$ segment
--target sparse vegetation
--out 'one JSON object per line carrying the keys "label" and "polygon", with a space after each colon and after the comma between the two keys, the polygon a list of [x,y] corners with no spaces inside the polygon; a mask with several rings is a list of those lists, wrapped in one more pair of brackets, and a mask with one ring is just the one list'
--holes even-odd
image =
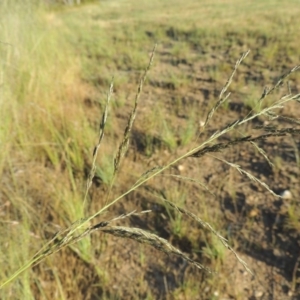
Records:
{"label": "sparse vegetation", "polygon": [[[300,229],[298,192],[299,162],[298,152],[300,131],[297,110],[300,102],[297,47],[299,8],[287,10],[278,0],[243,3],[212,1],[197,2],[176,0],[170,5],[168,1],[85,1],[84,5],[66,6],[47,3],[46,7],[38,1],[7,1],[0,3],[1,100],[0,155],[1,185],[0,189],[1,299],[221,299],[225,297],[236,299],[297,299],[300,294],[298,245]],[[154,54],[151,50],[156,42],[155,62],[150,69]],[[272,270],[273,278],[265,278]]]}

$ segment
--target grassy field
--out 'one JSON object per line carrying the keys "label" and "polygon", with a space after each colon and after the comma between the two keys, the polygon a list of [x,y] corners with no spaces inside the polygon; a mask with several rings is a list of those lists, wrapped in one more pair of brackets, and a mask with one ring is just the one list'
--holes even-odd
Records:
{"label": "grassy field", "polygon": [[[1,299],[266,299],[300,299],[299,262],[300,221],[299,182],[300,169],[298,103],[299,97],[279,107],[268,108],[300,92],[300,73],[294,72],[268,96],[268,90],[299,63],[299,1],[290,0],[288,6],[281,1],[193,0],[120,0],[86,1],[80,5],[42,4],[37,1],[5,1],[0,2],[0,179],[0,284],[6,283],[0,290]],[[77,230],[84,218],[98,214],[77,231],[79,235],[95,225],[132,212],[137,213],[114,221],[114,226],[124,226],[121,237],[129,234],[131,238],[119,238],[115,227],[98,226],[98,230],[71,244],[62,238],[64,229]],[[121,145],[140,82],[156,44],[154,59],[141,93],[127,153]],[[114,85],[103,139],[97,157],[93,156],[112,78]],[[223,236],[253,272],[253,277],[211,230],[205,230],[198,218],[208,223]],[[192,263],[168,250],[163,253],[154,248],[165,249],[156,237],[140,233],[139,228],[163,238],[191,259]],[[44,252],[41,259],[14,278],[13,274],[29,262],[55,236],[52,243],[59,251]],[[241,62],[225,95],[219,96],[238,60],[249,48],[251,53]],[[253,141],[238,140],[270,133],[268,137]],[[195,267],[195,261],[217,273],[210,273]],[[90,188],[86,188],[90,172],[95,166]],[[123,151],[125,156],[122,161],[115,158]],[[206,125],[207,115],[216,110]],[[226,98],[219,108],[216,101]],[[198,155],[184,157],[190,151]],[[147,236],[143,243],[136,242],[143,237]],[[186,211],[191,212],[197,217],[193,218]]]}

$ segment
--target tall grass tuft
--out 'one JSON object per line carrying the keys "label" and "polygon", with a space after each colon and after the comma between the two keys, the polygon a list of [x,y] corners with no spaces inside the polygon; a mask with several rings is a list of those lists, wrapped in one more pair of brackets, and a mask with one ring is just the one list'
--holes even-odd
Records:
{"label": "tall grass tuft", "polygon": [[[0,2],[0,153],[1,203],[1,213],[0,234],[0,251],[2,271],[0,277],[1,282],[11,272],[25,263],[42,239],[38,234],[47,224],[47,216],[55,215],[54,211],[59,202],[59,212],[66,224],[82,215],[82,196],[77,203],[77,190],[82,190],[76,183],[75,173],[84,170],[84,152],[90,144],[90,136],[92,132],[83,109],[82,100],[86,89],[79,81],[80,61],[66,40],[68,33],[57,18],[50,12],[45,10],[40,1],[15,1],[5,0]],[[20,278],[19,284],[23,286],[24,293],[19,298],[34,299],[30,287],[30,274],[28,273]],[[52,190],[53,179],[61,170],[64,174],[63,179],[67,184],[61,184],[61,190],[57,191]],[[68,198],[72,200],[72,209],[69,209]],[[41,178],[48,180],[48,185],[43,184]],[[32,195],[29,190],[38,187]],[[32,238],[37,242],[33,244],[28,237]]]}

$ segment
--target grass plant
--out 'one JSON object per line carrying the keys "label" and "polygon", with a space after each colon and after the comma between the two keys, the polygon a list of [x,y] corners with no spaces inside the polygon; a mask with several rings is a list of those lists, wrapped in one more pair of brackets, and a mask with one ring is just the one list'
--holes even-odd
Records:
{"label": "grass plant", "polygon": [[[177,297],[194,298],[205,289],[188,276],[190,268],[198,267],[204,286],[210,282],[207,299],[217,298],[226,285],[223,281],[218,287],[215,271],[221,273],[228,260],[236,260],[245,271],[254,274],[240,254],[240,248],[226,239],[226,231],[221,220],[211,220],[213,213],[208,210],[214,206],[206,198],[213,195],[209,180],[221,190],[226,184],[226,178],[203,178],[207,160],[214,162],[238,178],[248,181],[258,190],[267,193],[279,202],[283,201],[279,190],[243,161],[237,163],[232,157],[242,158],[237,153],[246,145],[248,151],[268,164],[279,181],[286,158],[279,156],[277,164],[271,149],[265,149],[265,143],[299,135],[299,120],[286,113],[289,105],[296,105],[300,100],[300,96],[296,91],[295,74],[300,66],[293,67],[257,97],[249,96],[247,109],[241,110],[239,117],[232,117],[231,105],[236,101],[234,90],[250,82],[251,92],[257,85],[247,72],[249,65],[255,69],[259,63],[257,57],[264,55],[271,69],[275,67],[279,57],[288,53],[292,59],[297,45],[283,27],[274,33],[269,31],[273,25],[284,22],[280,12],[271,21],[261,9],[266,6],[265,2],[259,4],[259,8],[250,4],[232,6],[229,14],[223,15],[232,2],[216,6],[215,1],[205,1],[205,12],[209,15],[223,16],[214,22],[203,20],[203,29],[196,25],[198,14],[190,13],[200,9],[196,3],[176,0],[171,7],[164,1],[125,3],[122,18],[113,7],[114,0],[97,10],[95,4],[65,8],[58,6],[52,11],[37,3],[4,1],[0,6],[1,25],[0,46],[2,57],[0,76],[1,83],[0,172],[2,186],[0,190],[1,240],[1,264],[4,270],[0,276],[0,298],[8,299],[12,297],[32,299],[39,295],[43,298],[92,298],[91,290],[105,299],[139,297],[153,299],[158,295],[139,278],[140,291],[118,296],[113,291],[113,280],[110,276],[110,266],[118,265],[122,256],[115,256],[112,241],[120,240],[124,245],[132,241],[140,244],[138,255],[141,268],[147,269],[148,247],[186,262],[182,287],[174,288],[165,269],[162,280],[164,295]],[[216,92],[202,93],[210,109],[187,103],[191,94],[200,94],[199,85],[217,85],[221,82],[223,87],[216,100],[212,101]],[[299,234],[298,203],[291,202],[286,211],[283,228]],[[146,138],[145,157],[139,153],[131,154],[135,128]],[[229,198],[234,202],[236,219],[241,216],[238,189],[243,186],[230,182]],[[245,51],[235,64],[232,60],[243,47],[234,47],[246,36],[250,47],[258,43],[263,50]],[[167,90],[171,97],[166,110],[161,103],[150,107],[159,107],[159,113],[142,102],[165,97]],[[208,44],[215,53],[226,47],[226,61],[220,62],[220,68],[216,67],[219,60],[205,53]],[[259,205],[251,205],[245,201],[244,210],[251,216],[251,224],[260,217]],[[125,92],[136,80],[137,88],[132,108],[127,100],[131,94]],[[141,92],[148,76],[151,87],[155,87],[155,94]],[[99,122],[99,110],[102,114],[94,149],[90,150],[95,136],[93,124]],[[57,251],[70,268],[56,268]],[[107,269],[97,264],[98,259],[107,253],[109,263]],[[151,68],[156,53],[162,65],[162,72]],[[252,18],[258,13],[266,26],[256,28]],[[147,166],[132,168],[131,157],[137,162],[142,157]],[[230,24],[235,15],[247,30],[240,29]],[[161,43],[151,52],[148,64],[145,52],[159,39]],[[76,20],[81,13],[88,18],[81,29]],[[294,268],[292,292],[297,293],[297,272]],[[103,87],[109,88],[103,106],[98,99],[103,93]],[[181,120],[176,127],[172,123],[173,117],[165,118],[165,111]],[[165,20],[162,11],[167,5],[171,12],[170,20]],[[154,143],[156,136],[168,146],[168,150]],[[207,61],[204,65],[196,65],[199,58],[198,50]],[[152,124],[135,124],[140,115]],[[121,128],[115,129],[119,112],[122,111]],[[83,282],[97,282],[87,292]],[[187,10],[186,22],[180,22],[183,8]],[[153,5],[158,13],[151,16],[147,12]],[[294,140],[295,159],[298,163],[297,144]],[[113,140],[114,147],[106,147],[107,140]],[[147,223],[157,213],[157,222]],[[201,75],[192,75],[196,69],[201,69]],[[159,26],[149,26],[154,18]],[[173,276],[181,276],[175,266]],[[50,282],[56,286],[56,292],[51,291]],[[83,278],[88,269],[92,277]],[[121,99],[119,104],[114,103],[114,97]],[[275,43],[276,47],[268,46],[268,41]],[[292,23],[287,23],[290,30],[294,28]],[[148,198],[154,199],[150,208]],[[167,62],[172,69],[166,72]],[[203,75],[208,69],[208,78]]]}
{"label": "grass plant", "polygon": [[[286,102],[299,100],[300,95],[291,95],[290,94],[282,97],[270,106],[252,114],[248,114],[245,118],[232,122],[219,131],[212,134],[210,138],[206,140],[161,168],[139,179],[137,183],[122,195],[110,201],[108,200],[104,207],[92,215],[78,219],[70,227],[58,232],[34,257],[4,282],[1,286],[2,287],[9,283],[30,267],[39,263],[48,256],[60,250],[64,247],[71,245],[98,230],[119,237],[132,239],[143,244],[145,243],[165,253],[177,255],[199,268],[211,272],[209,269],[184,254],[178,249],[174,247],[167,241],[154,234],[146,232],[142,229],[110,225],[115,219],[100,222],[94,225],[89,225],[95,218],[103,213],[114,204],[152,178],[162,173],[168,169],[173,165],[188,157],[195,157],[199,158],[208,153],[217,152],[240,143],[251,142],[265,139],[272,136],[281,136],[289,134],[299,134],[300,130],[293,128],[275,129],[268,133],[253,137],[249,136],[236,139],[226,143],[216,143],[212,146],[207,146],[216,140],[220,137],[247,122],[262,115],[271,116],[276,115],[275,110],[281,108]],[[145,79],[153,60],[155,48],[148,66],[140,82],[133,109],[130,115],[126,129],[125,129],[123,138],[114,160],[114,174],[117,173],[122,159],[127,151],[130,135],[136,114],[138,101]],[[172,202],[166,200],[164,201],[179,212],[193,219],[214,234],[224,246],[234,253],[239,262],[242,263],[248,272],[252,273],[246,264],[228,244],[225,238],[218,233],[207,223],[203,221],[197,216],[176,205]],[[233,72],[224,86],[220,94],[219,99],[208,114],[202,130],[206,128],[218,109],[228,98],[230,94],[226,92],[240,63],[245,59],[249,51],[242,55],[237,62]],[[86,195],[84,201],[84,205],[86,205],[86,198],[93,179],[95,175],[95,163],[97,155],[104,133],[104,129],[107,117],[109,99],[112,92],[113,86],[112,84],[107,99],[107,104],[100,125],[99,141],[93,153],[93,163],[87,184]],[[263,186],[268,191],[275,196],[281,197],[275,193],[263,182],[236,164],[221,160],[236,169],[243,175]],[[286,78],[292,73],[296,71],[299,67],[295,67],[289,72],[281,77],[277,83],[270,89],[264,91],[259,101],[261,101],[279,87]],[[118,220],[125,217],[129,217],[131,213],[123,216],[117,217]]]}

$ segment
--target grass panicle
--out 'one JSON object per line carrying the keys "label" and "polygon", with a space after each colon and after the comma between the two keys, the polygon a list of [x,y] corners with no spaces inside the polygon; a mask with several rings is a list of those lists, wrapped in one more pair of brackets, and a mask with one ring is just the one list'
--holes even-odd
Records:
{"label": "grass panicle", "polygon": [[[263,92],[259,100],[260,103],[263,100],[272,93],[276,90],[281,86],[282,86],[286,79],[288,79],[289,76],[298,70],[299,70],[300,66],[300,65],[297,65],[286,73],[281,76],[278,80],[276,84],[271,88],[269,88],[265,87]],[[291,95],[291,90],[288,84],[288,95],[285,96],[288,97]]]}
{"label": "grass panicle", "polygon": [[130,135],[135,119],[137,111],[137,108],[140,96],[142,91],[143,85],[147,77],[147,75],[153,62],[156,48],[156,44],[154,48],[152,51],[148,66],[147,67],[144,72],[140,80],[137,92],[135,97],[133,110],[132,110],[126,127],[124,133],[122,142],[121,142],[118,150],[114,159],[114,175],[118,172],[122,159],[127,151],[129,143]]}
{"label": "grass panicle", "polygon": [[292,135],[299,135],[300,133],[300,129],[292,128],[275,129],[265,128],[266,131],[272,131],[272,132],[254,137],[250,136],[243,137],[235,139],[231,141],[227,142],[218,143],[212,146],[207,146],[200,150],[190,155],[192,157],[201,157],[208,153],[217,152],[219,152],[223,150],[242,143],[248,142],[253,143],[257,141],[262,141],[268,138],[273,137]]}
{"label": "grass panicle", "polygon": [[86,187],[86,190],[83,202],[83,207],[85,208],[88,197],[88,193],[90,188],[92,185],[93,179],[95,175],[96,169],[96,161],[99,149],[104,136],[104,131],[107,119],[108,113],[109,105],[113,92],[113,79],[112,79],[108,94],[107,95],[104,111],[103,113],[101,122],[99,128],[99,137],[98,142],[94,148],[92,157],[93,161],[92,162],[92,166],[90,172],[88,176]]}
{"label": "grass panicle", "polygon": [[103,232],[122,238],[126,238],[131,239],[138,242],[138,243],[150,245],[152,247],[156,248],[156,249],[169,255],[175,255],[180,257],[191,264],[200,269],[206,271],[210,273],[214,273],[213,271],[194,260],[189,257],[182,252],[171,244],[166,240],[162,238],[155,234],[151,233],[139,228],[126,227],[122,226],[104,226],[97,228]]}
{"label": "grass panicle", "polygon": [[250,180],[259,184],[265,188],[268,191],[275,197],[277,197],[281,198],[282,196],[277,194],[265,183],[252,174],[243,169],[237,164],[231,163],[226,160],[219,158],[215,156],[212,156],[216,159],[221,161],[225,163],[231,167],[235,168],[239,173],[247,176]]}
{"label": "grass panicle", "polygon": [[240,59],[238,59],[235,65],[234,69],[232,73],[225,84],[220,93],[219,98],[219,99],[212,109],[211,109],[207,115],[206,120],[204,124],[201,129],[204,130],[209,122],[212,118],[214,114],[221,105],[229,98],[230,94],[229,92],[226,96],[224,96],[226,92],[231,84],[234,76],[243,60],[247,57],[250,52],[250,50],[247,51],[241,55]]}
{"label": "grass panicle", "polygon": [[187,216],[195,221],[199,224],[204,228],[208,230],[216,236],[224,246],[234,254],[237,259],[244,267],[246,271],[253,275],[255,275],[253,273],[248,266],[245,261],[242,260],[232,247],[228,244],[228,240],[222,236],[208,223],[204,221],[200,218],[194,214],[184,209],[165,199],[164,200],[165,202],[180,213]]}
{"label": "grass panicle", "polygon": [[266,152],[260,147],[259,146],[258,144],[252,141],[250,142],[252,146],[253,145],[256,150],[257,148],[257,150],[265,159],[271,168],[275,167],[274,166],[274,165],[269,158]]}
{"label": "grass panicle", "polygon": [[147,77],[147,75],[150,69],[154,59],[155,49],[156,51],[156,44],[153,49],[150,57],[149,62],[141,78],[139,83],[137,92],[135,97],[134,104],[133,108],[128,119],[128,122],[124,131],[124,135],[114,159],[114,167],[113,176],[111,180],[108,192],[106,196],[105,205],[108,203],[111,191],[118,171],[123,158],[127,151],[130,139],[130,135],[135,119],[137,111],[138,104],[141,93],[142,93],[143,85]]}

